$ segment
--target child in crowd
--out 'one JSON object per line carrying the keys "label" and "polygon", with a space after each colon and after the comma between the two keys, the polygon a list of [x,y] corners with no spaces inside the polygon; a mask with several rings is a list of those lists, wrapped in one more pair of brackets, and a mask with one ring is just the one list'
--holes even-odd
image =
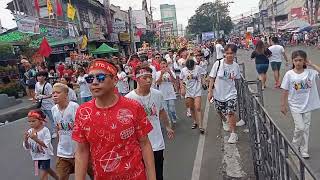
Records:
{"label": "child in crowd", "polygon": [[129,94],[129,87],[128,78],[123,66],[121,65],[116,65],[118,69],[117,78],[118,76],[118,81],[116,86],[118,90],[119,93],[123,96],[125,96],[128,92]]}
{"label": "child in crowd", "polygon": [[[309,158],[310,156],[308,151],[309,131],[310,126],[311,122],[311,112],[316,109],[320,109],[320,102],[319,95],[317,87],[316,80],[319,76],[320,71],[320,67],[314,64],[309,60],[307,58],[307,53],[301,50],[299,50],[292,53],[293,69],[288,71],[285,75],[282,82],[281,87],[284,91],[283,92],[281,107],[281,112],[286,115],[288,110],[288,105],[289,105],[294,122],[295,126],[293,138],[292,142],[295,147],[299,150],[303,158]],[[313,68],[314,69],[307,69],[307,65]]]}
{"label": "child in crowd", "polygon": [[176,96],[174,88],[174,84],[176,80],[176,76],[174,72],[172,71],[170,67],[168,67],[167,61],[166,59],[162,59],[160,63],[161,71],[158,71],[156,74],[156,82],[159,86],[159,90],[162,94],[165,101],[165,105],[164,107],[169,116],[169,117],[173,124],[175,124],[177,119],[175,105]]}
{"label": "child in crowd", "polygon": [[238,64],[234,60],[235,55],[237,50],[236,46],[232,44],[227,44],[224,50],[225,56],[226,57],[222,59],[215,62],[209,75],[210,77],[210,82],[208,92],[208,101],[213,101],[210,99],[214,98],[215,107],[222,121],[223,125],[223,129],[226,131],[231,131],[228,142],[232,144],[238,142],[238,136],[236,133],[236,121],[237,101],[237,90],[235,84],[236,79],[240,79],[240,69]]}
{"label": "child in crowd", "polygon": [[36,177],[39,174],[38,171],[40,168],[40,180],[48,180],[48,175],[52,176],[54,179],[58,180],[58,177],[54,171],[50,167],[50,160],[53,155],[53,148],[51,142],[51,136],[50,132],[48,128],[44,126],[46,115],[40,110],[33,110],[28,113],[28,123],[30,127],[28,131],[24,133],[23,147],[27,150],[29,150],[33,161],[34,161],[35,173]]}

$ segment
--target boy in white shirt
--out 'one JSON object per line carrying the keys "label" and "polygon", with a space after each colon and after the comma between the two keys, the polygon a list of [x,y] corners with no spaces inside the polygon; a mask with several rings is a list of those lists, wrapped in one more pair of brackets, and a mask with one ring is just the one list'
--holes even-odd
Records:
{"label": "boy in white shirt", "polygon": [[[229,131],[228,122],[231,130],[231,133],[229,138],[228,143],[235,143],[238,141],[238,137],[235,132],[236,128],[236,115],[235,115],[237,108],[237,92],[235,84],[235,80],[240,78],[240,69],[238,64],[233,61],[236,51],[236,46],[232,44],[228,44],[225,48],[225,59],[220,60],[215,62],[209,75],[210,79],[208,94],[208,99],[210,102],[213,97],[215,103],[215,107],[223,122],[223,126],[224,130]],[[222,120],[225,119],[226,117],[226,121]]]}
{"label": "boy in white shirt", "polygon": [[164,100],[161,92],[155,89],[151,88],[152,82],[153,82],[152,77],[152,72],[151,68],[146,65],[138,65],[135,71],[135,74],[137,82],[137,88],[132,91],[124,97],[126,97],[138,101],[144,108],[149,120],[153,126],[153,130],[148,134],[149,139],[151,143],[154,154],[155,167],[156,171],[156,180],[163,180],[163,169],[164,153],[165,145],[160,123],[160,120],[162,120],[164,124],[167,131],[168,138],[171,139],[174,137],[174,132],[171,128],[166,111],[164,109]]}
{"label": "boy in white shirt", "polygon": [[164,98],[165,102],[165,106],[164,107],[169,116],[169,117],[173,124],[175,124],[177,119],[175,105],[176,96],[173,84],[176,80],[176,76],[174,72],[172,71],[170,67],[168,67],[167,61],[166,59],[162,59],[160,63],[161,69],[161,71],[158,71],[156,74],[156,82],[159,86],[159,90],[162,94]]}
{"label": "boy in white shirt", "polygon": [[[58,137],[57,155],[58,159],[57,160],[56,167],[57,173],[59,177],[59,180],[69,180],[69,175],[74,173],[75,169],[75,143],[72,139],[72,132],[74,124],[76,112],[79,106],[77,103],[68,100],[68,91],[69,89],[67,85],[60,83],[56,83],[53,87],[53,99],[56,105],[51,109],[56,126]],[[93,173],[88,170],[88,173],[93,180]]]}

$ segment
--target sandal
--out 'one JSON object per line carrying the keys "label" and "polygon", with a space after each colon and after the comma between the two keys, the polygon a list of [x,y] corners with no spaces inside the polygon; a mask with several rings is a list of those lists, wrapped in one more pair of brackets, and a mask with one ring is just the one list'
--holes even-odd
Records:
{"label": "sandal", "polygon": [[195,129],[199,126],[198,125],[194,123],[191,128],[194,129]]}
{"label": "sandal", "polygon": [[203,128],[199,128],[200,132],[200,134],[204,134],[205,133],[205,129]]}

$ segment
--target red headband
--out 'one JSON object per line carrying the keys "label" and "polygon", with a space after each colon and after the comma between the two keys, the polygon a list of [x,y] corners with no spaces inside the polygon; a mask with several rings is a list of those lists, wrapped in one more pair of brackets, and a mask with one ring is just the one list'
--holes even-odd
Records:
{"label": "red headband", "polygon": [[90,66],[89,71],[96,70],[101,70],[105,72],[106,73],[113,74],[111,75],[116,75],[117,73],[117,69],[111,64],[103,60],[95,60]]}
{"label": "red headband", "polygon": [[28,113],[28,117],[31,118],[35,118],[40,120],[46,122],[46,121],[39,113],[32,111]]}

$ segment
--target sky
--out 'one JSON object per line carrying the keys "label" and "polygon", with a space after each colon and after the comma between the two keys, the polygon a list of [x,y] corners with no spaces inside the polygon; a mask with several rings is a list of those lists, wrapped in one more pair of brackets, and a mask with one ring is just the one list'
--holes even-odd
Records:
{"label": "sky", "polygon": [[[183,24],[184,28],[187,26],[188,20],[191,16],[195,14],[195,10],[202,4],[206,2],[214,1],[214,0],[147,0],[148,6],[149,8],[151,2],[151,6],[154,8],[153,13],[154,19],[156,20],[160,19],[160,4],[176,4],[177,18],[178,24]],[[233,17],[238,16],[243,13],[249,13],[253,10],[257,10],[259,0],[232,0],[234,3],[230,4],[230,16]],[[16,25],[10,12],[10,11],[5,9],[8,2],[13,0],[0,0],[0,18],[2,26],[9,29],[15,27]],[[110,0],[110,3],[116,5],[120,6],[122,10],[128,10],[129,6],[130,6],[135,10],[141,9],[142,5],[142,0]],[[230,2],[231,0],[221,0],[225,2]]]}

